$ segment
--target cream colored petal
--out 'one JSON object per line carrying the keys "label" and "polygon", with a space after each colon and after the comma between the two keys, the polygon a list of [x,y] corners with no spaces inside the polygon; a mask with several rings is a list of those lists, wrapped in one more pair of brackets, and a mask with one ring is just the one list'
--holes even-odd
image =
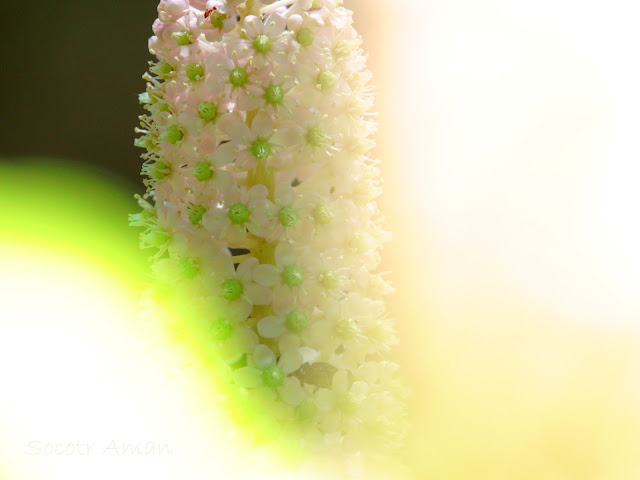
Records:
{"label": "cream colored petal", "polygon": [[262,384],[261,371],[252,367],[245,367],[237,369],[233,373],[233,379],[236,384],[241,387],[246,388],[254,388]]}
{"label": "cream colored petal", "polygon": [[266,305],[270,303],[272,299],[272,293],[271,289],[255,283],[251,283],[244,286],[244,293],[249,300],[255,305]]}
{"label": "cream colored petal", "polygon": [[256,266],[253,270],[253,280],[259,284],[265,286],[269,287],[275,285],[278,281],[281,274],[279,269],[275,266],[270,264],[261,264]]}
{"label": "cream colored petal", "polygon": [[250,257],[239,263],[236,273],[237,276],[243,283],[251,281],[253,276],[253,270],[259,263],[258,259],[254,257]]}
{"label": "cream colored petal", "polygon": [[282,318],[275,316],[269,316],[263,318],[258,322],[257,327],[259,335],[265,338],[275,338],[280,336],[285,330],[284,321]]}
{"label": "cream colored petal", "polygon": [[290,405],[295,406],[299,405],[306,397],[304,390],[302,388],[298,379],[293,377],[288,377],[284,379],[283,384],[278,388],[278,392],[280,395],[283,401]]}
{"label": "cream colored petal", "polygon": [[253,353],[253,360],[257,367],[263,370],[271,366],[275,365],[275,356],[273,352],[270,348],[265,345],[258,345],[255,349]]}
{"label": "cream colored petal", "polygon": [[299,369],[302,364],[303,359],[301,354],[296,350],[290,350],[282,354],[278,362],[278,365],[286,375],[287,375]]}
{"label": "cream colored petal", "polygon": [[348,372],[343,370],[335,373],[333,377],[332,384],[332,389],[337,393],[346,394],[348,391]]}

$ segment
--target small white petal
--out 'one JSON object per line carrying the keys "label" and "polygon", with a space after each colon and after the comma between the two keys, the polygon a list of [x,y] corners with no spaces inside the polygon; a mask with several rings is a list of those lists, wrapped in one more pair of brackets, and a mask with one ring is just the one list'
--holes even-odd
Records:
{"label": "small white petal", "polygon": [[366,382],[362,381],[355,381],[350,390],[350,392],[357,396],[362,397],[366,396],[368,394],[369,388],[368,384]]}
{"label": "small white petal", "polygon": [[302,363],[302,355],[296,350],[291,350],[282,354],[278,362],[278,365],[286,375],[287,375],[297,370],[301,367]]}
{"label": "small white petal", "polygon": [[277,246],[275,250],[275,259],[278,266],[285,267],[294,264],[297,258],[297,256],[294,247],[290,243],[286,242],[280,242]]}
{"label": "small white petal", "polygon": [[327,389],[323,388],[319,388],[315,396],[315,403],[317,407],[321,410],[328,411],[334,408],[336,402],[336,398],[335,394],[331,391]]}
{"label": "small white petal", "polygon": [[250,257],[239,263],[236,273],[237,276],[243,283],[251,281],[252,277],[253,270],[259,263],[258,259],[254,257]]}
{"label": "small white petal", "polygon": [[278,392],[280,395],[283,401],[290,405],[295,406],[299,405],[306,397],[304,390],[302,388],[298,379],[293,377],[288,377],[284,379],[283,384],[278,388]]}
{"label": "small white petal", "polygon": [[340,393],[348,393],[348,373],[343,370],[335,373],[333,377],[332,384],[332,388],[335,392]]}
{"label": "small white petal", "polygon": [[256,347],[253,353],[253,359],[257,367],[263,370],[271,366],[275,365],[275,356],[273,352],[270,348],[265,345],[260,344]]}
{"label": "small white petal", "polygon": [[262,137],[270,135],[273,131],[273,123],[270,116],[264,111],[260,111],[255,117],[252,123],[252,132],[257,136]]}
{"label": "small white petal", "polygon": [[251,367],[244,367],[238,369],[233,372],[233,378],[235,383],[241,387],[246,388],[254,388],[262,384],[261,371]]}
{"label": "small white petal", "polygon": [[272,291],[267,287],[257,284],[249,284],[244,286],[244,292],[247,298],[255,305],[266,305],[270,303],[272,298]]}
{"label": "small white petal", "polygon": [[256,266],[253,270],[253,280],[259,284],[265,286],[269,287],[274,285],[277,283],[280,276],[280,270],[276,266],[269,264],[261,264]]}
{"label": "small white petal", "polygon": [[275,338],[279,336],[283,333],[285,329],[284,324],[285,323],[283,319],[279,317],[273,316],[263,317],[258,323],[257,326],[259,335],[265,338]]}

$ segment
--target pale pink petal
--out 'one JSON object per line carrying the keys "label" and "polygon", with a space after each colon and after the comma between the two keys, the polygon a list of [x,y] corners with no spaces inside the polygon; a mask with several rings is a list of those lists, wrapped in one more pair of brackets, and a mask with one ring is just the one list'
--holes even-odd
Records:
{"label": "pale pink petal", "polygon": [[214,172],[213,177],[211,182],[213,187],[225,195],[227,195],[233,190],[236,185],[236,181],[234,176],[230,172],[223,170],[218,170]]}
{"label": "pale pink petal", "polygon": [[292,31],[297,31],[302,25],[302,17],[298,14],[292,14],[294,15],[290,15],[287,21],[287,28]]}
{"label": "pale pink petal", "polygon": [[227,142],[217,147],[212,154],[207,155],[207,158],[212,165],[218,168],[224,166],[231,164],[234,160],[235,156],[235,151],[234,151],[236,147],[233,142]]}
{"label": "pale pink petal", "polygon": [[248,87],[245,89],[240,89],[237,95],[237,106],[239,110],[244,111],[249,111],[254,110],[258,108],[264,103],[264,99],[261,96],[263,91],[254,91]]}
{"label": "pale pink petal", "polygon": [[273,133],[273,123],[270,116],[264,111],[260,111],[255,117],[252,123],[251,129],[255,136],[262,137],[268,136]]}
{"label": "pale pink petal", "polygon": [[245,18],[243,26],[247,34],[248,38],[252,39],[258,35],[260,35],[264,29],[264,26],[261,20],[257,16],[249,15]]}
{"label": "pale pink petal", "polygon": [[252,169],[255,164],[256,160],[254,156],[247,150],[242,150],[244,151],[239,152],[237,156],[235,161],[235,165],[239,168],[244,169]]}
{"label": "pale pink petal", "polygon": [[280,36],[283,32],[286,26],[287,22],[285,18],[281,15],[277,13],[271,13],[265,20],[265,32],[270,38],[274,39]]}
{"label": "pale pink petal", "polygon": [[256,184],[249,189],[247,193],[247,197],[248,203],[252,203],[254,201],[258,199],[264,199],[268,196],[269,192],[266,186],[262,184]]}

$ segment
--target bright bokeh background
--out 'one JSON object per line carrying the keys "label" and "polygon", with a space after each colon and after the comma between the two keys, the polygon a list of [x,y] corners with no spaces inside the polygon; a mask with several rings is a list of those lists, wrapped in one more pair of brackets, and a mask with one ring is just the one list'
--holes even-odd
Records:
{"label": "bright bokeh background", "polygon": [[179,346],[165,343],[163,334],[148,328],[140,313],[139,299],[148,277],[147,255],[138,249],[137,231],[127,226],[127,214],[137,210],[130,191],[105,172],[68,161],[19,158],[0,166],[0,426],[0,471],[2,480],[152,478],[160,480],[211,478],[313,480],[311,475],[289,472],[262,451],[253,451],[249,465],[245,453],[249,451],[245,439],[234,437],[234,427],[214,405],[215,397],[203,367],[192,363]]}
{"label": "bright bokeh background", "polygon": [[635,480],[640,478],[640,228],[638,220],[640,163],[639,147],[640,69],[634,60],[640,35],[636,25],[640,10],[637,2],[616,0],[611,2],[476,0],[357,1],[349,1],[369,52],[378,86],[380,118],[379,154],[387,181],[383,203],[395,241],[384,251],[397,288],[395,304],[403,341],[399,356],[415,390],[412,406],[413,432],[409,456],[419,479],[524,479]]}
{"label": "bright bokeh background", "polygon": [[[636,63],[640,6],[630,0],[606,2],[483,0],[345,0],[364,38],[377,83],[380,130],[378,152],[387,182],[382,204],[395,239],[383,252],[397,289],[393,304],[403,345],[396,354],[415,392],[411,405],[412,432],[406,454],[418,480],[637,480],[640,476],[640,306],[639,145],[640,74]],[[209,405],[196,368],[178,369],[172,358],[151,358],[134,319],[146,263],[137,251],[136,232],[126,226],[126,214],[133,211],[132,189],[74,163],[22,163],[0,168],[0,473],[2,479],[144,478],[196,479],[207,473],[222,478],[270,478],[247,470],[226,434],[229,430]],[[175,454],[129,458],[25,456],[27,441],[92,441],[102,449],[112,441],[168,444]]]}

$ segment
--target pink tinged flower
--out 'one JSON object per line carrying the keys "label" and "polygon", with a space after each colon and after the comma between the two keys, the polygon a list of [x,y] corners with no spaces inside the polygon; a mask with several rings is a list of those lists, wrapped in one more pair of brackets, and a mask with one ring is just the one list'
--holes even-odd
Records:
{"label": "pink tinged flower", "polygon": [[226,34],[234,30],[236,26],[238,13],[237,9],[229,2],[225,2],[218,0],[208,0],[204,10],[198,16],[197,24],[201,32],[209,42],[214,42],[218,41]]}
{"label": "pink tinged flower", "polygon": [[313,237],[313,224],[310,218],[311,210],[310,197],[297,193],[294,187],[288,182],[280,182],[275,186],[274,202],[269,215],[273,220],[273,226],[267,240],[271,242],[283,239],[289,240],[295,242],[306,242]]}
{"label": "pink tinged flower", "polygon": [[246,39],[242,44],[244,50],[251,52],[253,60],[259,68],[274,63],[284,63],[288,60],[286,55],[287,49],[286,19],[278,13],[274,12],[266,16],[263,22],[258,16],[250,15],[244,19],[242,31]]}
{"label": "pink tinged flower", "polygon": [[254,68],[248,55],[231,44],[227,44],[224,48],[207,47],[210,51],[205,60],[207,71],[206,85],[209,91],[219,93],[224,92],[240,111],[245,111],[255,110],[261,103],[262,90],[254,77]]}
{"label": "pink tinged flower", "polygon": [[287,150],[293,153],[293,165],[298,166],[325,161],[337,150],[333,143],[330,121],[327,116],[304,109],[297,109],[294,114],[295,121],[290,122],[278,129],[273,139],[276,143],[287,146]]}
{"label": "pink tinged flower", "polygon": [[162,0],[157,7],[158,13],[158,18],[165,23],[172,23],[178,20],[189,10],[189,2],[186,0]]}
{"label": "pink tinged flower", "polygon": [[254,118],[250,127],[248,127],[240,115],[229,115],[220,128],[230,136],[232,145],[236,145],[235,151],[236,155],[235,160],[235,166],[240,169],[245,170],[250,170],[256,167],[257,163],[261,163],[265,166],[269,166],[276,156],[277,144],[270,139],[274,134],[273,121],[267,113],[263,112],[259,112]]}
{"label": "pink tinged flower", "polygon": [[229,246],[234,247],[243,246],[246,240],[246,234],[247,230],[257,236],[263,236],[268,229],[269,225],[264,212],[269,209],[270,202],[267,198],[268,191],[264,185],[257,184],[248,190],[244,187],[240,187],[226,196],[223,204],[211,209],[203,216],[202,225],[216,236],[219,240],[228,242]]}
{"label": "pink tinged flower", "polygon": [[287,20],[287,29],[292,32],[292,40],[298,44],[300,49],[304,49],[311,48],[316,53],[315,60],[319,60],[322,53],[318,47],[322,44],[317,40],[319,31],[324,26],[324,22],[320,17],[309,15],[306,11],[302,15],[298,14],[290,15]]}
{"label": "pink tinged flower", "polygon": [[258,82],[262,90],[259,107],[275,114],[282,113],[291,113],[298,104],[297,98],[290,93],[296,83],[294,70],[289,66],[282,66],[272,70],[264,69],[259,73]]}

